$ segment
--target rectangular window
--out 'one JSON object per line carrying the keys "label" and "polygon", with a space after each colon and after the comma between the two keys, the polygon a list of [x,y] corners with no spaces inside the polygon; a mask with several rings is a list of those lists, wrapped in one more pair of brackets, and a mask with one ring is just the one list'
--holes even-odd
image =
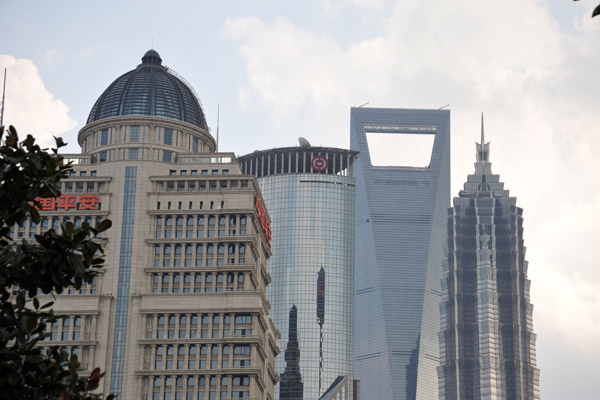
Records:
{"label": "rectangular window", "polygon": [[173,134],[171,129],[165,129],[164,132],[164,144],[168,145],[172,145]]}
{"label": "rectangular window", "polygon": [[172,158],[172,152],[170,151],[163,151],[163,161],[166,162],[171,162]]}
{"label": "rectangular window", "polygon": [[101,153],[100,151],[99,158],[99,162],[103,162],[107,161],[107,153],[106,151],[102,151]]}
{"label": "rectangular window", "polygon": [[132,160],[137,160],[138,158],[139,149],[135,148],[130,148],[129,151],[129,159]]}
{"label": "rectangular window", "polygon": [[108,129],[106,129],[101,132],[101,146],[106,146],[108,143]]}
{"label": "rectangular window", "polygon": [[197,153],[198,151],[198,146],[199,142],[198,138],[193,138],[192,145],[192,152]]}
{"label": "rectangular window", "polygon": [[139,142],[139,135],[140,127],[138,126],[133,126],[131,127],[130,128],[130,142]]}

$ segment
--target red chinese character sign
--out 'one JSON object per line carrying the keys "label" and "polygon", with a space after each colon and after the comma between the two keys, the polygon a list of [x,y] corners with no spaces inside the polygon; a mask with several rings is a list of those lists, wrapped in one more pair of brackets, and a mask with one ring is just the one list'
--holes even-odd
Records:
{"label": "red chinese character sign", "polygon": [[267,242],[270,248],[271,237],[272,235],[267,215],[264,209],[259,197],[257,195],[256,200],[256,208],[260,223],[263,229]]}
{"label": "red chinese character sign", "polygon": [[312,158],[311,163],[312,169],[317,172],[322,172],[327,170],[328,165],[328,161],[326,157],[322,155],[317,155]]}
{"label": "red chinese character sign", "polygon": [[95,195],[81,195],[83,196],[79,196],[79,210],[98,210],[99,196]]}
{"label": "red chinese character sign", "polygon": [[38,209],[44,211],[50,211],[63,210],[67,211],[72,210],[99,210],[99,195],[65,195],[55,198],[35,198],[39,205]]}

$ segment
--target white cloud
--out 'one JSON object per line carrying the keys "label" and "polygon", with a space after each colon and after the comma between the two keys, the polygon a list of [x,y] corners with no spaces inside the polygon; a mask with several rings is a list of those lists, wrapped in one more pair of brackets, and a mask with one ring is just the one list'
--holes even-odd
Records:
{"label": "white cloud", "polygon": [[77,123],[69,114],[69,108],[61,99],[56,99],[54,95],[48,91],[43,82],[38,69],[31,60],[23,59],[17,59],[9,55],[0,55],[0,69],[2,73],[7,67],[7,73],[5,107],[4,125],[14,125],[22,138],[31,133],[39,143],[45,146],[51,146],[55,144],[52,136],[58,136],[74,128]]}
{"label": "white cloud", "polygon": [[[452,110],[453,160],[453,196],[473,169],[475,140],[479,138],[479,113],[486,112],[486,139],[491,140],[494,168],[525,210],[525,240],[528,250],[534,311],[534,327],[541,341],[547,336],[554,343],[567,342],[581,354],[600,347],[600,273],[593,253],[600,241],[596,225],[600,215],[600,181],[597,177],[597,150],[600,146],[599,124],[600,82],[597,67],[600,63],[600,25],[586,14],[575,22],[568,33],[551,15],[546,4],[535,0],[509,0],[501,2],[421,0],[398,2],[372,37],[362,39],[345,48],[335,39],[298,26],[281,16],[270,22],[254,18],[229,19],[224,33],[239,43],[248,76],[243,91],[243,106],[266,109],[271,116],[272,130],[263,139],[266,147],[298,132],[312,141],[309,131],[325,145],[348,146],[348,108],[370,101],[373,107],[437,108],[449,103]],[[558,360],[556,365],[541,365],[546,382],[561,381],[561,369]]]}

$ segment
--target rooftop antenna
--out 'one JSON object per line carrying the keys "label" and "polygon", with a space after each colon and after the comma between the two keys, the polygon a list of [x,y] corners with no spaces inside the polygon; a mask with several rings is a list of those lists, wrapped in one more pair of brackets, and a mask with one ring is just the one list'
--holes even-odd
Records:
{"label": "rooftop antenna", "polygon": [[483,145],[485,144],[484,135],[484,115],[482,111],[481,118],[481,144]]}
{"label": "rooftop antenna", "polygon": [[1,106],[0,115],[0,126],[3,126],[4,107],[5,101],[5,92],[6,80],[7,68],[5,68],[4,71],[4,80],[3,89]]}
{"label": "rooftop antenna", "polygon": [[216,152],[218,152],[219,138],[219,125],[220,109],[220,105],[218,105],[217,125],[217,135],[216,148]]}
{"label": "rooftop antenna", "polygon": [[371,101],[367,102],[357,107],[360,108],[361,108],[369,104],[370,102]]}

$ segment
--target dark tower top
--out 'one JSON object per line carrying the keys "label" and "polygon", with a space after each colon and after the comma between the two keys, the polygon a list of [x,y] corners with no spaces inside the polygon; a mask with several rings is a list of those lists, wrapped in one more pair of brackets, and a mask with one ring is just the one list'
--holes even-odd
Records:
{"label": "dark tower top", "polygon": [[284,372],[281,376],[280,387],[280,400],[303,400],[303,385],[299,362],[300,360],[300,352],[298,340],[298,324],[297,320],[298,316],[297,308],[294,304],[289,311],[289,338],[285,354],[286,367]]}
{"label": "dark tower top", "polygon": [[324,323],[325,315],[325,271],[323,267],[318,271],[317,288],[317,319],[320,326],[322,327]]}
{"label": "dark tower top", "polygon": [[88,117],[87,124],[106,118],[129,115],[154,116],[179,120],[198,126],[208,131],[205,116],[199,101],[192,88],[180,77],[168,68],[162,65],[162,60],[158,52],[154,50],[148,50],[142,58],[142,63],[137,68],[122,75],[113,82],[102,94],[95,103]]}
{"label": "dark tower top", "polygon": [[445,275],[442,281],[442,328],[439,336],[441,357],[438,369],[440,400],[461,400],[492,397],[500,399],[539,400],[539,371],[536,366],[535,343],[536,338],[532,324],[532,308],[523,234],[523,210],[516,206],[516,197],[511,197],[498,175],[492,173],[489,158],[489,143],[485,143],[482,118],[481,143],[476,143],[475,173],[469,176],[449,212],[448,225],[447,258],[445,262]]}

